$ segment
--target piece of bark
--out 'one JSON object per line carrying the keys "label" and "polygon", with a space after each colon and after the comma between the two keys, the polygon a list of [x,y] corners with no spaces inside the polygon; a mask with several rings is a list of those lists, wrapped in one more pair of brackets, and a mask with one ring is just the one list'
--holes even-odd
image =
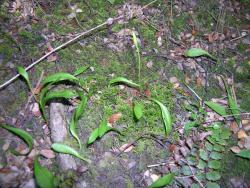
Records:
{"label": "piece of bark", "polygon": [[[50,122],[51,136],[51,140],[52,140],[54,144],[55,142],[64,143],[65,140],[68,134],[66,117],[65,114],[65,108],[63,104],[59,103],[51,103],[50,106]],[[67,154],[58,154],[57,157],[59,165],[59,168],[60,166],[61,170],[66,171],[70,169],[76,170],[77,168],[76,162],[74,158],[71,156]]]}

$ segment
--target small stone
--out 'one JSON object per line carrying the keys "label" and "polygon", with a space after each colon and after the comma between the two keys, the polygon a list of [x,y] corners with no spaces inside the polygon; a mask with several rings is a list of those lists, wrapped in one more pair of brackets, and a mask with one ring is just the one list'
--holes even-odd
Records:
{"label": "small stone", "polygon": [[107,21],[107,25],[112,25],[114,21],[114,19],[112,18],[108,18]]}

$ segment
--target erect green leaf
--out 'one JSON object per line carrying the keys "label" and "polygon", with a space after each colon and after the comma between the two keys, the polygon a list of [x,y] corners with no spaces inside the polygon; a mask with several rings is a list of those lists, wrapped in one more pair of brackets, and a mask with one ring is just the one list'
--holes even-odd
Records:
{"label": "erect green leaf", "polygon": [[86,71],[89,67],[90,66],[83,66],[81,67],[75,71],[73,75],[76,76],[77,76]]}
{"label": "erect green leaf", "polygon": [[103,120],[100,124],[98,128],[94,129],[94,130],[90,135],[90,136],[88,140],[88,144],[92,144],[96,139],[100,138],[108,132],[111,131],[115,131],[119,133],[120,134],[121,134],[118,130],[113,128],[109,127],[107,121],[105,120]]}
{"label": "erect green leaf", "polygon": [[99,129],[98,128],[94,129],[94,130],[90,135],[88,141],[88,145],[93,143],[99,136]]}
{"label": "erect green leaf", "polygon": [[72,135],[78,142],[80,147],[81,147],[81,143],[79,137],[78,138],[76,127],[77,129],[77,123],[81,117],[81,116],[83,113],[85,106],[86,108],[87,102],[87,97],[82,94],[80,93],[82,92],[78,92],[79,96],[80,96],[81,100],[73,114],[70,124],[70,131]]}
{"label": "erect green leaf", "polygon": [[223,106],[217,103],[212,102],[210,101],[206,101],[205,104],[211,109],[217,113],[222,116],[225,116],[226,114],[226,108]]}
{"label": "erect green leaf", "polygon": [[156,181],[152,183],[149,187],[150,188],[160,188],[170,184],[172,181],[174,177],[174,174],[172,173],[170,173],[160,178]]}
{"label": "erect green leaf", "polygon": [[238,115],[236,114],[240,114],[240,111],[237,104],[237,101],[233,98],[231,90],[230,90],[226,81],[224,78],[222,78],[223,82],[224,83],[227,94],[228,99],[228,103],[230,110],[231,111],[234,118],[238,125],[240,124],[240,119]]}
{"label": "erect green leaf", "polygon": [[101,122],[98,129],[98,135],[100,139],[106,132],[107,132],[112,129],[112,128],[107,125],[107,121],[105,120]]}
{"label": "erect green leaf", "polygon": [[220,179],[221,177],[220,173],[216,171],[213,171],[206,173],[206,176],[207,180],[214,181],[216,181]]}
{"label": "erect green leaf", "polygon": [[109,0],[107,1],[111,4],[114,4],[115,0]]}
{"label": "erect green leaf", "polygon": [[135,83],[130,80],[127,79],[123,77],[117,77],[115,78],[111,80],[110,79],[109,85],[115,84],[118,83],[122,83],[131,87],[139,88],[141,86]]}
{"label": "erect green leaf", "polygon": [[134,108],[134,114],[137,120],[139,120],[143,115],[143,105],[139,103],[135,103]]}
{"label": "erect green leaf", "polygon": [[200,48],[191,48],[187,50],[186,50],[184,54],[186,57],[196,57],[203,56],[207,56],[213,59],[215,59],[213,56],[206,51]]}
{"label": "erect green leaf", "polygon": [[169,111],[166,106],[162,104],[162,103],[155,99],[150,99],[154,102],[159,105],[162,113],[162,117],[164,122],[165,128],[166,135],[167,133],[168,135],[171,131],[172,127],[172,118]]}
{"label": "erect green leaf", "polygon": [[51,84],[46,85],[44,88],[43,87],[40,93],[39,99],[40,97],[39,102],[39,107],[41,111],[43,117],[46,121],[45,108],[45,97],[47,93],[49,90]]}
{"label": "erect green leaf", "polygon": [[208,161],[208,167],[212,169],[220,169],[221,167],[221,162],[218,160],[212,160]]}
{"label": "erect green leaf", "polygon": [[52,82],[55,83],[57,82],[66,80],[71,81],[75,83],[79,82],[78,81],[78,80],[79,79],[74,76],[68,73],[64,73],[60,72],[61,73],[56,73],[52,75],[47,76],[42,82],[43,86],[44,85],[48,84]]}
{"label": "erect green leaf", "polygon": [[242,150],[237,154],[235,155],[245,158],[250,159],[250,150],[245,150],[247,149],[243,150]]}
{"label": "erect green leaf", "polygon": [[137,56],[138,60],[137,58],[138,66],[138,77],[140,83],[141,77],[141,62],[140,51],[138,42],[135,32],[132,32],[133,42],[136,48]]}
{"label": "erect green leaf", "polygon": [[29,77],[27,72],[23,67],[19,66],[17,68],[18,73],[24,78],[27,83],[30,90],[32,90],[32,88],[29,78]]}
{"label": "erect green leaf", "polygon": [[38,187],[45,188],[53,188],[55,187],[54,182],[54,177],[52,173],[46,168],[41,166],[38,160],[38,158],[37,156],[34,162],[34,171],[35,179],[37,183],[40,186]]}
{"label": "erect green leaf", "polygon": [[79,151],[77,151],[69,146],[66,145],[61,143],[53,143],[51,147],[53,150],[59,153],[63,153],[72,155],[80,159],[89,163],[91,162],[90,160],[82,157],[78,152]]}
{"label": "erect green leaf", "polygon": [[228,99],[229,107],[233,115],[235,120],[236,120],[237,124],[240,124],[240,119],[238,115],[236,114],[240,114],[240,111],[237,104],[236,99],[235,101],[231,94],[228,94]]}
{"label": "erect green leaf", "polygon": [[21,130],[22,129],[12,127],[9,125],[1,125],[0,127],[1,127],[20,137],[21,139],[25,141],[29,148],[29,150],[25,155],[29,154],[33,147],[33,139],[31,135],[25,131]]}

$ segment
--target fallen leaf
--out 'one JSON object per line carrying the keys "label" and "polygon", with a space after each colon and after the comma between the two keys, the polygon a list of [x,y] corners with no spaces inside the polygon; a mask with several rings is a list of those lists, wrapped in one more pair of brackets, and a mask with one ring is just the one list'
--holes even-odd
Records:
{"label": "fallen leaf", "polygon": [[55,154],[52,150],[48,149],[44,149],[40,151],[40,154],[46,158],[50,159],[55,158]]}
{"label": "fallen leaf", "polygon": [[116,122],[122,117],[122,113],[118,112],[119,113],[116,113],[110,116],[108,120],[109,123],[112,124]]}
{"label": "fallen leaf", "polygon": [[244,119],[243,118],[242,123],[243,126],[248,124],[249,122],[249,120],[248,119]]}
{"label": "fallen leaf", "polygon": [[10,144],[11,143],[7,142],[3,144],[5,145],[2,146],[2,150],[5,151],[7,151],[10,145]]}
{"label": "fallen leaf", "polygon": [[30,110],[35,117],[37,117],[41,116],[41,113],[39,108],[39,104],[37,103],[32,103],[30,106]]}
{"label": "fallen leaf", "polygon": [[[119,148],[119,151],[122,151],[126,153],[131,151],[134,147],[133,145],[130,144],[130,143],[127,143],[121,146],[121,147]],[[125,148],[126,148],[126,149]],[[125,150],[124,150],[125,149]]]}
{"label": "fallen leaf", "polygon": [[232,121],[230,125],[230,129],[235,135],[239,130],[238,124],[234,121]]}
{"label": "fallen leaf", "polygon": [[236,153],[236,154],[240,152],[241,150],[238,146],[234,146],[229,149],[234,153]]}
{"label": "fallen leaf", "polygon": [[149,98],[151,95],[150,89],[146,89],[144,92],[145,96]]}
{"label": "fallen leaf", "polygon": [[238,135],[238,139],[244,138],[248,137],[248,136],[244,130],[239,130]]}

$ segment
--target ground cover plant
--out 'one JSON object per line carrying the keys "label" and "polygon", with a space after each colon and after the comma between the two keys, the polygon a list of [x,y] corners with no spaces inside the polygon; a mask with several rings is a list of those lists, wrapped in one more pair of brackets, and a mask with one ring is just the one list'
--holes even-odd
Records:
{"label": "ground cover plant", "polygon": [[48,1],[38,2],[17,0],[12,2],[4,1],[0,6],[1,11],[0,16],[0,76],[1,80],[0,91],[0,187],[7,187],[185,187],[250,187],[250,155],[249,86],[249,30],[247,22],[249,18],[249,1],[243,1],[164,1],[160,0],[148,1],[94,1]]}

